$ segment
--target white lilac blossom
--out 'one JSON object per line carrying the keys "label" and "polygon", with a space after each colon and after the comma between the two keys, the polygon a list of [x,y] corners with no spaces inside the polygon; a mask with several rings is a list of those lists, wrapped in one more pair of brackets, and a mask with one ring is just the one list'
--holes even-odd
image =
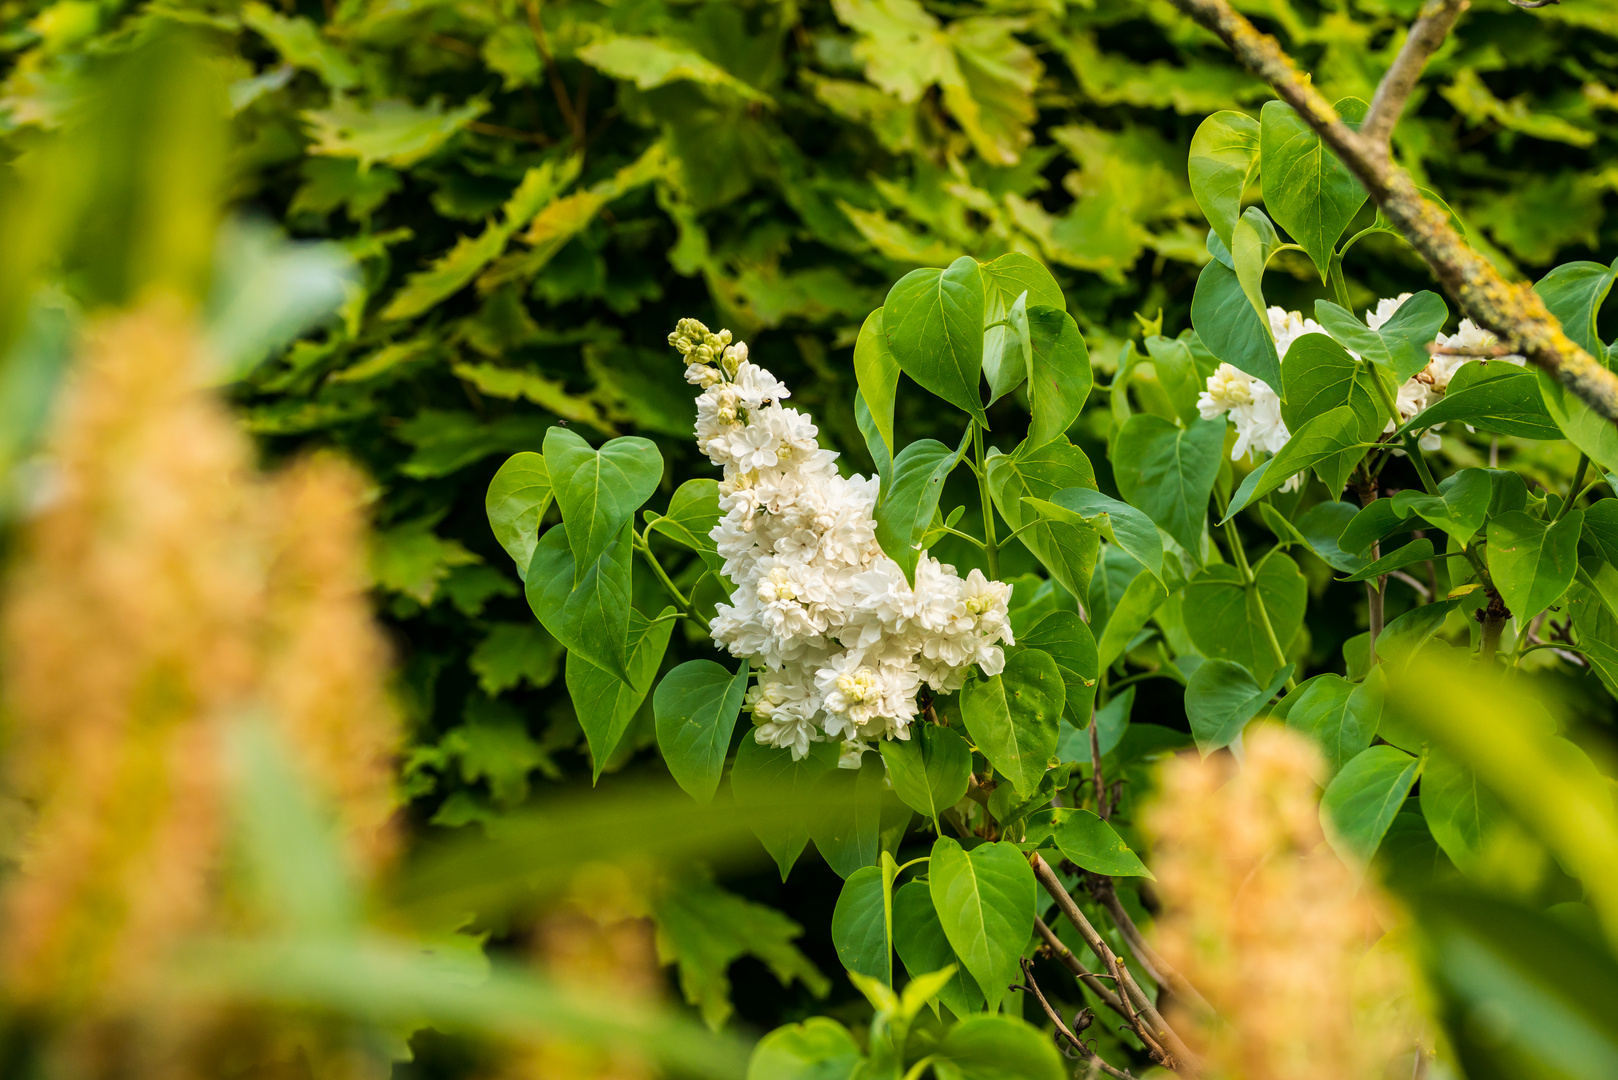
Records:
{"label": "white lilac blossom", "polygon": [[687,360],[686,380],[698,387],[696,444],[724,474],[719,486],[722,517],[710,534],[723,560],[722,572],[736,586],[728,604],[719,604],[712,625],[713,640],[737,656],[750,658],[760,679],[747,695],[758,743],[790,749],[795,759],[807,755],[810,744],[830,739],[842,742],[841,765],[854,768],[873,739],[908,739],[922,686],[946,693],[960,688],[973,665],[990,676],[1004,669],[1003,644],[1013,644],[1007,609],[1011,587],[973,570],[965,577],[921,552],[913,587],[876,541],[874,516],[880,481],[838,473],[835,453],[819,448],[816,427],[807,416],[782,404],[791,392],[769,372],[750,361],[746,345],[686,318],[668,338]]}
{"label": "white lilac blossom", "polygon": [[[1281,415],[1279,397],[1267,383],[1222,362],[1198,398],[1199,413],[1205,420],[1227,415],[1235,426],[1237,438],[1232,449],[1232,461],[1254,453],[1274,455],[1291,437]],[[1469,356],[1434,354],[1429,365],[1402,385],[1395,398],[1401,421],[1408,421],[1444,395],[1455,372]],[[1270,306],[1267,313],[1278,356],[1283,363],[1292,342],[1306,333],[1326,333],[1323,327],[1297,313]],[[1463,320],[1455,335],[1436,335],[1437,345],[1476,351],[1494,346],[1496,336],[1475,326],[1470,320]],[[1385,324],[1411,295],[1407,293],[1380,300],[1376,308],[1365,312],[1367,325],[1374,330]],[[1422,434],[1420,445],[1424,451],[1437,450],[1441,444],[1436,425]],[[1523,365],[1523,356],[1502,356],[1504,362]],[[1302,475],[1289,479],[1286,490],[1296,487]],[[1395,430],[1390,419],[1384,432]]]}

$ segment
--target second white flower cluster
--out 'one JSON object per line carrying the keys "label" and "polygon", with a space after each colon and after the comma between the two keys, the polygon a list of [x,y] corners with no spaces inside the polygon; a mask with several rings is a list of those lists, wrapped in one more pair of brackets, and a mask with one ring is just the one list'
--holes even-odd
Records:
{"label": "second white flower cluster", "polygon": [[[1227,414],[1235,426],[1237,438],[1232,450],[1232,461],[1253,452],[1275,454],[1290,440],[1290,433],[1282,417],[1280,398],[1273,387],[1227,363],[1221,363],[1198,398],[1199,415],[1208,420]],[[1401,421],[1408,421],[1444,395],[1455,372],[1472,357],[1440,353],[1433,355],[1430,364],[1399,387],[1396,402]],[[1327,334],[1319,323],[1275,306],[1268,309],[1268,317],[1278,356],[1284,361],[1291,343],[1308,333]],[[1446,347],[1476,351],[1495,346],[1496,336],[1464,319],[1454,335],[1437,334],[1436,344]],[[1375,310],[1366,312],[1367,325],[1374,331],[1386,323],[1412,294],[1406,293],[1394,298],[1381,300]],[[1419,444],[1424,451],[1438,450],[1441,441],[1436,428],[1424,432]],[[1515,355],[1500,358],[1503,362],[1522,365],[1525,359]],[[1384,431],[1395,430],[1390,419]],[[1297,483],[1301,477],[1294,477],[1288,485]]]}
{"label": "second white flower cluster", "polygon": [[734,591],[730,604],[719,604],[712,626],[713,640],[762,669],[748,697],[758,741],[805,757],[812,742],[840,740],[844,767],[855,767],[873,739],[907,739],[923,685],[944,693],[960,689],[973,665],[992,677],[1005,666],[1001,644],[1013,643],[1006,609],[1011,587],[973,570],[965,577],[922,552],[912,585],[876,540],[877,478],[843,477],[834,464],[838,455],[817,445],[817,429],[807,416],[781,403],[791,392],[768,371],[750,362],[745,345],[687,318],[668,339],[688,360],[686,379],[703,390],[697,400],[697,445],[724,474],[719,486],[722,518],[712,533]]}

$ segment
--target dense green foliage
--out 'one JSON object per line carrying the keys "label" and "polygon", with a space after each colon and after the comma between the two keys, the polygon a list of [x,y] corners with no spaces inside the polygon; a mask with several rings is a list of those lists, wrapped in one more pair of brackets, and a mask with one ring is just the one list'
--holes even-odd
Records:
{"label": "dense green foliage", "polygon": [[[271,458],[314,444],[350,452],[377,481],[375,581],[398,645],[413,732],[403,780],[422,831],[502,820],[546,784],[581,785],[624,770],[666,771],[697,796],[718,791],[728,760],[759,755],[735,722],[745,679],[690,620],[655,622],[670,599],[643,559],[629,575],[633,604],[600,604],[606,626],[552,634],[531,613],[536,554],[591,562],[628,520],[700,611],[723,598],[703,543],[714,471],[691,444],[692,393],[664,339],[679,317],[695,315],[744,337],[857,471],[870,472],[926,437],[953,453],[973,412],[1010,461],[1071,439],[1067,473],[1041,459],[990,490],[1000,533],[1030,527],[1000,554],[999,577],[1014,581],[1021,657],[1053,656],[1065,684],[1054,746],[1021,747],[1007,707],[1004,755],[989,753],[990,697],[978,685],[941,704],[1020,798],[987,807],[997,838],[1039,843],[1033,796],[1083,789],[1091,694],[1109,774],[1128,778],[1122,818],[1149,789],[1151,759],[1173,748],[1226,746],[1278,693],[1289,724],[1320,736],[1337,776],[1325,799],[1357,856],[1397,838],[1396,878],[1449,859],[1466,871],[1486,825],[1461,813],[1484,764],[1423,751],[1367,682],[1365,553],[1384,541],[1372,577],[1467,548],[1476,564],[1438,560],[1428,598],[1393,584],[1385,632],[1406,654],[1434,636],[1472,646],[1483,573],[1520,618],[1556,605],[1571,643],[1611,639],[1600,567],[1618,553],[1607,501],[1563,513],[1580,447],[1606,472],[1618,457],[1538,400],[1533,375],[1478,376],[1426,418],[1449,423],[1430,478],[1381,450],[1354,472],[1380,427],[1379,370],[1402,382],[1448,311],[1439,298],[1406,338],[1374,333],[1354,315],[1380,297],[1431,284],[1400,239],[1374,228],[1338,258],[1343,241],[1375,223],[1350,181],[1271,186],[1278,168],[1199,173],[1198,125],[1238,108],[1254,131],[1269,93],[1166,4],[1116,2],[546,3],[116,6],[66,0],[8,10],[7,147],[21,155],[64,121],[81,73],[168,20],[192,24],[216,50],[234,113],[233,199],[298,238],[335,240],[358,266],[337,318],[247,371],[231,392]],[[1618,8],[1572,1],[1533,13],[1479,9],[1464,20],[1394,139],[1395,151],[1503,267],[1536,280],[1557,263],[1618,250],[1607,219]],[[882,843],[822,844],[823,822],[769,846],[785,872],[810,839],[833,871],[806,857],[784,890],[761,878],[680,882],[657,912],[688,999],[715,1025],[732,1014],[729,965],[751,953],[746,1020],[763,1027],[862,999],[824,974],[841,964],[881,983],[896,966],[853,909],[892,897],[891,945],[914,976],[951,950],[907,936],[936,909],[877,852],[933,842],[878,815]],[[966,276],[1014,251],[1051,268],[1027,299],[1031,359],[1059,353],[1064,309],[1081,340],[1050,365],[1073,382],[1042,398],[1008,373],[985,408],[977,376],[930,370],[927,322],[885,336],[904,381],[875,441],[861,433],[854,390],[877,402],[855,348],[869,312],[902,321],[904,274],[968,256]],[[1278,1],[1249,9],[1296,50],[1333,98],[1368,98],[1417,4],[1373,2],[1315,8]],[[1292,456],[1259,472],[1232,471],[1223,425],[1196,418],[1195,394],[1218,357],[1287,389]],[[1576,730],[1610,723],[1617,655],[1589,645],[1590,678],[1546,648],[1521,659],[1567,700]],[[1089,829],[1076,810],[1043,840],[1085,869],[1115,875],[1136,916],[1130,827]],[[940,734],[940,767],[887,762],[916,828],[956,802],[963,756]],[[987,563],[969,542],[934,531],[932,506],[883,517],[885,547],[903,564],[917,539],[962,569]],[[617,483],[532,499],[538,471],[610,440],[623,459]],[[1601,346],[1605,268],[1584,265],[1551,280],[1557,312]],[[1255,297],[1316,316],[1331,334],[1281,373]],[[1537,874],[1477,873],[1542,908],[1580,891],[1546,860]],[[969,470],[957,468],[938,506],[953,528],[984,538],[983,505]],[[982,956],[958,958],[985,985],[1011,977],[1028,929],[1013,919]],[[1363,513],[1337,500],[1375,467],[1388,490]],[[898,1031],[924,1007],[920,990],[893,1002],[861,984]],[[993,872],[992,855],[931,849],[952,875]],[[544,543],[558,520],[596,513],[590,539]],[[980,987],[957,982],[934,991],[952,1010],[972,1012]],[[83,302],[120,295],[90,274],[65,284]],[[1091,620],[1065,638],[1055,632],[1076,595]],[[1062,646],[1088,640],[1094,669],[1060,664]],[[1321,477],[1298,494],[1277,494],[1287,467]],[[1051,353],[1033,347],[1039,307],[1053,314]],[[1500,916],[1452,911],[1456,936]],[[682,744],[676,719],[690,716],[709,738]],[[858,1052],[821,1025],[826,1055]],[[1243,189],[1269,213],[1239,218]],[[1420,805],[1399,806],[1423,767]]]}

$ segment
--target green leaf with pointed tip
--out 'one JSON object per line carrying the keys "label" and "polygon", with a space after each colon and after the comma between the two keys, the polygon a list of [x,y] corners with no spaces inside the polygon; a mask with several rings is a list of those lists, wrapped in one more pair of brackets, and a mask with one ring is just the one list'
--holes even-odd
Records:
{"label": "green leaf with pointed tip", "polygon": [[860,431],[873,462],[882,487],[890,488],[892,484],[892,458],[890,449],[878,427],[866,403],[862,392],[856,389],[854,401],[854,412],[856,424]]}
{"label": "green leaf with pointed tip", "polygon": [[1367,749],[1348,761],[1326,788],[1321,805],[1321,817],[1331,844],[1345,860],[1361,864],[1370,860],[1421,772],[1423,761],[1391,745],[1377,745]]}
{"label": "green leaf with pointed tip", "polygon": [[1462,422],[1489,433],[1539,440],[1562,439],[1562,430],[1551,420],[1534,371],[1499,362],[1472,361],[1462,366],[1451,379],[1446,394],[1411,420],[1411,430],[1422,430],[1445,422]]}
{"label": "green leaf with pointed tip", "polygon": [[1065,433],[1077,419],[1092,386],[1093,378],[1088,351],[1074,319],[1063,309],[1036,305],[1027,310],[1028,327],[1032,351],[1032,379],[1029,385],[1029,397],[1032,416],[1028,440],[1036,445],[1042,445]]}
{"label": "green leaf with pointed tip", "polygon": [[1262,688],[1247,667],[1229,660],[1210,659],[1203,662],[1190,677],[1185,692],[1185,708],[1197,746],[1203,757],[1228,745],[1240,735],[1250,721],[1268,706],[1291,676],[1294,667],[1290,663],[1278,670]]}
{"label": "green leaf with pointed tip", "polygon": [[575,587],[575,561],[565,523],[547,530],[537,543],[525,581],[526,597],[537,618],[566,650],[628,681],[627,658],[628,621],[632,598],[630,526],[625,524],[617,540],[585,572],[582,583]]}
{"label": "green leaf with pointed tip", "polygon": [[1090,488],[1075,487],[1063,489],[1049,496],[1049,501],[1097,522],[1104,537],[1134,558],[1156,577],[1162,577],[1163,549],[1157,527],[1150,518],[1134,507]]}
{"label": "green leaf with pointed tip", "polygon": [[1597,333],[1597,315],[1618,276],[1618,261],[1612,267],[1584,260],[1555,267],[1532,287],[1560,323],[1568,337],[1599,361],[1605,358],[1606,350]]}
{"label": "green leaf with pointed tip", "polygon": [[853,360],[858,388],[878,432],[890,456],[895,446],[894,423],[895,400],[900,370],[898,362],[889,347],[883,328],[883,309],[877,309],[867,316],[856,341]]}
{"label": "green leaf with pointed tip", "polygon": [[[743,738],[737,750],[730,776],[731,786],[737,801],[745,805],[810,799],[820,778],[837,767],[838,749],[834,743],[813,743],[804,758],[795,761],[790,750],[764,746],[749,734]],[[777,864],[783,883],[811,837],[807,815],[796,819],[749,824]]]}
{"label": "green leaf with pointed tip", "polygon": [[1285,718],[1287,726],[1310,736],[1321,750],[1325,760],[1329,777],[1335,775],[1345,763],[1366,749],[1376,734],[1380,719],[1382,702],[1381,682],[1377,679],[1356,684],[1336,674],[1325,674],[1312,679],[1287,700],[1292,701]]}
{"label": "green leaf with pointed tip", "polygon": [[1547,372],[1535,371],[1543,401],[1551,419],[1570,442],[1608,473],[1618,473],[1618,427],[1591,408]]}
{"label": "green leaf with pointed tip", "polygon": [[709,802],[717,790],[733,732],[744,700],[750,675],[748,662],[744,661],[735,673],[710,660],[694,660],[681,664],[662,677],[653,696],[656,735],[664,760],[678,785],[699,802]]}
{"label": "green leaf with pointed tip", "polygon": [[1522,511],[1511,511],[1492,518],[1488,524],[1486,558],[1491,577],[1508,608],[1521,625],[1557,601],[1571,585],[1577,570],[1577,546],[1584,519],[1583,510],[1574,510],[1551,526]]}
{"label": "green leaf with pointed tip", "polygon": [[[1265,103],[1260,115],[1261,177],[1265,204],[1274,220],[1310,255],[1325,284],[1337,242],[1368,197],[1363,186],[1292,107],[1278,100]],[[1356,129],[1367,108],[1363,101],[1351,98],[1336,102],[1336,110],[1347,125]]]}
{"label": "green leaf with pointed tip", "polygon": [[1408,515],[1400,511],[1392,498],[1381,498],[1375,500],[1357,512],[1347,523],[1339,535],[1339,544],[1343,552],[1352,555],[1358,555],[1367,551],[1372,544],[1399,530],[1407,520]]}
{"label": "green leaf with pointed tip", "polygon": [[1233,268],[1244,293],[1261,320],[1268,321],[1267,309],[1262,290],[1262,278],[1271,254],[1280,242],[1272,223],[1259,207],[1251,207],[1238,219],[1233,232],[1231,250]]}
{"label": "green leaf with pointed tip", "polygon": [[1241,197],[1260,167],[1260,122],[1244,113],[1226,110],[1214,113],[1200,124],[1191,141],[1188,166],[1192,194],[1215,232],[1229,249],[1232,242],[1232,234],[1240,213]]}
{"label": "green leaf with pointed tip", "polygon": [[920,553],[916,546],[925,532],[937,509],[944,481],[960,460],[960,450],[953,450],[936,440],[923,439],[912,443],[902,450],[893,463],[892,484],[883,490],[875,513],[876,537],[885,553],[898,564],[912,584]]}
{"label": "green leaf with pointed tip", "polygon": [[1191,320],[1198,337],[1216,358],[1262,380],[1273,388],[1282,385],[1280,360],[1268,324],[1254,309],[1233,269],[1216,260],[1208,263],[1199,274],[1192,301]]}
{"label": "green leaf with pointed tip", "polygon": [[886,764],[895,794],[908,806],[939,824],[939,815],[964,797],[970,782],[972,767],[971,752],[964,739],[950,728],[928,723],[911,724],[909,740],[883,740],[877,746]]}
{"label": "green leaf with pointed tip", "polygon": [[[650,690],[666,650],[675,619],[669,618],[650,621],[637,611],[630,610],[627,630],[628,682],[571,652],[567,658],[565,680],[579,723],[585,734],[592,758],[592,781],[597,781]],[[674,609],[668,608],[663,615],[672,615]]]}
{"label": "green leaf with pointed tip", "polygon": [[696,478],[684,482],[671,497],[667,513],[652,520],[651,528],[697,553],[708,568],[717,574],[723,563],[709,534],[717,524],[721,515],[718,500],[718,483],[710,478]]}
{"label": "green leaf with pointed tip", "polygon": [[1364,452],[1360,445],[1360,417],[1352,406],[1343,405],[1316,416],[1293,433],[1289,441],[1260,470],[1256,469],[1244,480],[1231,500],[1226,521],[1255,501],[1280,487],[1293,476],[1311,467],[1330,471],[1321,477],[1334,496],[1341,492],[1347,476]]}
{"label": "green leaf with pointed tip", "polygon": [[1353,314],[1336,304],[1323,299],[1316,302],[1316,317],[1332,338],[1347,349],[1390,372],[1400,385],[1425,368],[1432,359],[1426,348],[1435,338],[1448,316],[1447,306],[1441,297],[1430,291],[1422,291],[1405,300],[1391,317],[1374,331]]}
{"label": "green leaf with pointed tip", "polygon": [[1600,500],[1584,511],[1584,527],[1586,536],[1610,565],[1618,566],[1618,499],[1606,498]]}
{"label": "green leaf with pointed tip", "polygon": [[985,299],[983,278],[976,260],[964,255],[945,269],[920,269],[910,272],[890,289],[883,307],[882,324],[890,349],[900,368],[916,382],[987,426],[980,389],[982,367]]}
{"label": "green leaf with pointed tip", "polygon": [[1233,660],[1251,670],[1258,678],[1268,680],[1280,666],[1266,636],[1258,606],[1262,602],[1282,650],[1286,651],[1302,626],[1307,597],[1306,581],[1295,563],[1283,552],[1271,551],[1253,567],[1255,582],[1244,586],[1238,569],[1227,564],[1214,564],[1197,573],[1185,587],[1182,609],[1185,625],[1193,644],[1207,657]]}
{"label": "green leaf with pointed tip", "polygon": [[1161,416],[1138,414],[1128,419],[1118,434],[1112,452],[1115,480],[1124,499],[1142,511],[1195,558],[1199,558],[1208,511],[1208,503],[1223,455],[1225,421],[1198,420],[1184,430]]}
{"label": "green leaf with pointed tip", "polygon": [[891,856],[884,852],[880,865],[861,867],[846,878],[835,906],[831,922],[831,934],[839,959],[847,969],[879,980],[892,987],[893,882],[898,870]]}
{"label": "green leaf with pointed tip", "polygon": [[1046,615],[1030,629],[1018,635],[1018,646],[1041,650],[1051,655],[1061,673],[1065,686],[1064,714],[1075,726],[1082,727],[1088,724],[1094,700],[1099,669],[1097,647],[1088,625],[1074,611],[1058,610]]}
{"label": "green leaf with pointed tip", "polygon": [[853,1037],[843,1025],[827,1017],[812,1017],[803,1023],[782,1026],[768,1033],[754,1047],[747,1069],[746,1080],[852,1080],[865,1059]]}
{"label": "green leaf with pointed tip", "polygon": [[846,878],[861,867],[877,865],[880,857],[885,801],[894,799],[887,791],[885,769],[878,755],[865,756],[859,769],[834,769],[819,777],[816,787],[821,797],[819,808],[811,814],[810,833],[827,864],[841,877]]}
{"label": "green leaf with pointed tip", "polygon": [[1310,420],[1334,408],[1345,406],[1352,407],[1360,421],[1359,434],[1362,441],[1373,441],[1386,423],[1371,379],[1373,375],[1340,345],[1324,334],[1310,333],[1296,338],[1289,347],[1282,375],[1285,394],[1281,406],[1282,417],[1289,430],[1297,431]]}
{"label": "green leaf with pointed tip", "polygon": [[[1036,260],[1020,252],[1009,252],[987,263],[980,264],[985,294],[984,324],[992,324],[1007,319],[1021,297],[1025,313],[1036,305],[1065,310],[1066,302],[1060,289],[1047,268]],[[995,326],[983,331],[983,360],[984,374],[991,388],[991,400],[997,400],[1013,390],[1027,377],[1029,357],[1024,354],[1014,332],[1007,327]]]}
{"label": "green leaf with pointed tip", "polygon": [[1090,811],[1081,808],[1070,810],[1055,829],[1054,840],[1062,855],[1087,871],[1116,877],[1155,877],[1109,824]]}
{"label": "green leaf with pointed tip", "polygon": [[1313,551],[1329,565],[1343,573],[1352,573],[1363,567],[1369,560],[1345,552],[1340,543],[1340,538],[1349,523],[1360,510],[1352,504],[1343,502],[1323,502],[1315,505],[1298,517],[1294,523]]}
{"label": "green leaf with pointed tip", "polygon": [[983,843],[967,853],[955,840],[941,836],[932,848],[928,870],[930,892],[949,944],[983,991],[989,1010],[997,1009],[1009,983],[1017,979],[1020,956],[1033,931],[1037,883],[1025,856],[1010,842]]}
{"label": "green leaf with pointed tip", "polygon": [[1144,571],[1131,580],[1108,616],[1097,644],[1098,668],[1108,668],[1122,654],[1131,641],[1167,598],[1167,591],[1159,579]]}
{"label": "green leaf with pointed tip", "polygon": [[1099,530],[1077,513],[1045,500],[1027,497],[1022,500],[1026,516],[1038,522],[1025,521],[1026,528],[1019,537],[1062,587],[1074,595],[1082,595],[1087,589],[1094,567],[1099,546]]}
{"label": "green leaf with pointed tip", "polygon": [[486,496],[486,512],[496,539],[516,563],[520,579],[525,578],[538,538],[539,524],[553,497],[549,474],[542,454],[529,451],[513,455],[499,469],[490,483]]}
{"label": "green leaf with pointed tip", "polygon": [[1425,537],[1412,541],[1381,557],[1352,574],[1336,580],[1347,582],[1357,582],[1372,579],[1416,563],[1426,562],[1434,557],[1434,547],[1431,540]]}
{"label": "green leaf with pointed tip", "polygon": [[1402,518],[1414,514],[1463,543],[1471,539],[1482,526],[1487,516],[1492,496],[1493,486],[1489,471],[1470,467],[1462,470],[1441,481],[1439,494],[1434,496],[1418,490],[1405,490],[1393,496],[1394,509]]}
{"label": "green leaf with pointed tip", "polygon": [[1472,771],[1440,751],[1431,751],[1422,775],[1419,800],[1422,813],[1435,841],[1462,872],[1468,872],[1478,865],[1487,833],[1509,819],[1504,808],[1490,791],[1480,783]]}
{"label": "green leaf with pointed tip", "polygon": [[656,488],[663,474],[663,461],[654,443],[640,437],[621,437],[609,441],[596,451],[582,437],[567,428],[551,427],[544,439],[544,457],[564,523],[568,526],[570,542],[578,560],[575,585],[581,584],[585,574],[625,527]]}
{"label": "green leaf with pointed tip", "polygon": [[940,1066],[937,1074],[957,1080],[1066,1080],[1069,1072],[1047,1034],[1019,1018],[1008,1015],[968,1017],[949,1029],[935,1053]]}
{"label": "green leaf with pointed tip", "polygon": [[1065,698],[1065,683],[1055,660],[1043,651],[1028,649],[1012,654],[1000,675],[970,679],[960,692],[959,705],[966,727],[976,746],[994,768],[1021,796],[1031,795],[1054,755]]}
{"label": "green leaf with pointed tip", "polygon": [[920,975],[954,966],[956,970],[938,993],[939,1000],[959,1018],[981,1010],[984,1004],[983,993],[951,947],[935,908],[928,883],[924,881],[912,881],[900,887],[894,894],[893,937],[896,950],[907,972],[913,979]]}

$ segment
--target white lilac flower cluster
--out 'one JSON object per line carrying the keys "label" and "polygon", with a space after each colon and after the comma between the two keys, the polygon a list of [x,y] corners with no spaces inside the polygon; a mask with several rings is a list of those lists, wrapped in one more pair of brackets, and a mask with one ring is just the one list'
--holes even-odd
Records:
{"label": "white lilac flower cluster", "polygon": [[736,587],[729,604],[719,604],[711,627],[714,641],[759,667],[759,681],[747,695],[758,743],[790,749],[795,759],[805,757],[812,742],[841,740],[843,767],[856,767],[872,739],[907,739],[923,684],[940,693],[958,690],[972,665],[993,676],[1005,666],[1001,644],[1013,644],[1007,609],[1011,587],[973,570],[965,577],[921,552],[912,585],[874,537],[879,480],[839,474],[835,454],[818,446],[816,426],[803,414],[782,404],[790,391],[768,371],[750,362],[746,345],[684,318],[668,340],[687,360],[686,380],[698,387],[696,433],[698,447],[725,472],[719,486],[722,518],[711,534],[724,561],[723,572]]}
{"label": "white lilac flower cluster", "polygon": [[[1280,400],[1273,387],[1227,363],[1221,363],[1198,398],[1199,415],[1208,420],[1227,414],[1236,427],[1237,438],[1231,453],[1234,461],[1254,452],[1276,454],[1291,437],[1281,415]],[[1402,421],[1407,421],[1444,396],[1455,371],[1472,357],[1436,353],[1429,364],[1400,387],[1395,401]],[[1317,322],[1272,306],[1267,311],[1277,353],[1283,362],[1291,343],[1305,334],[1327,332]],[[1437,334],[1436,345],[1478,352],[1496,345],[1496,336],[1464,319],[1454,335]],[[1367,325],[1374,330],[1385,324],[1412,294],[1406,293],[1396,298],[1380,300],[1375,310],[1366,312]],[[1419,443],[1424,451],[1439,449],[1438,426],[1425,432]],[[1526,362],[1520,355],[1500,357],[1504,362],[1521,365]],[[1302,475],[1289,479],[1288,488],[1297,486]],[[1384,430],[1395,430],[1391,419]]]}

